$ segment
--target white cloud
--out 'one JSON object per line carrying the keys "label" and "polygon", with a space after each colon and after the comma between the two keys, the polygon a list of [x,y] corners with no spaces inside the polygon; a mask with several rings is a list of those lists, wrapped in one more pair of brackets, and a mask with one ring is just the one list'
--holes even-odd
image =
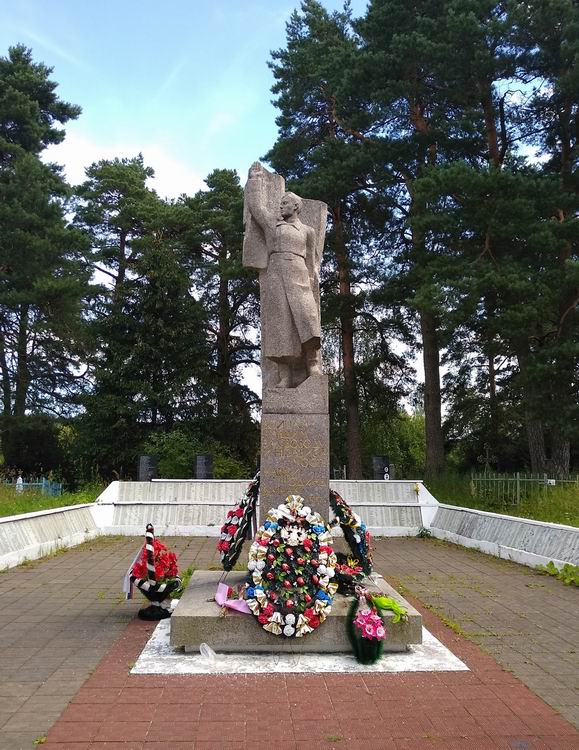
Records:
{"label": "white cloud", "polygon": [[125,157],[130,158],[142,152],[145,164],[155,169],[155,177],[149,183],[163,198],[174,198],[183,193],[191,195],[204,187],[203,177],[189,167],[180,159],[171,154],[164,146],[157,144],[119,142],[111,144],[103,144],[69,129],[66,138],[61,144],[50,146],[44,153],[45,160],[63,165],[67,180],[74,185],[82,183],[85,179],[85,168],[99,160]]}

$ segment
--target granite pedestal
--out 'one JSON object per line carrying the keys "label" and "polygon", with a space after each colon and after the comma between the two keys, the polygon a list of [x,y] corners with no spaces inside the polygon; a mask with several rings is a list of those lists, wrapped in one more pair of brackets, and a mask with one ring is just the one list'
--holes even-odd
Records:
{"label": "granite pedestal", "polygon": [[261,476],[260,493],[261,523],[270,508],[279,506],[289,494],[301,495],[309,506],[327,521],[329,513],[329,439],[328,384],[327,375],[311,376],[296,388],[272,389],[264,393],[263,409],[261,427]]}
{"label": "granite pedestal", "polygon": [[[173,647],[183,648],[188,652],[198,652],[201,643],[206,643],[218,653],[351,653],[351,648],[346,632],[346,618],[351,599],[336,594],[330,616],[317,630],[302,638],[288,639],[273,635],[264,630],[252,614],[241,614],[228,609],[225,616],[221,616],[221,608],[212,600],[223,573],[210,571],[196,571],[172,615],[170,642]],[[368,589],[378,591],[399,601],[407,609],[408,617],[397,623],[392,622],[393,614],[386,612],[384,616],[387,633],[384,652],[400,652],[408,650],[410,645],[422,643],[422,619],[420,614],[383,580],[379,579],[376,584],[367,581]],[[226,580],[228,585],[235,586],[245,579],[246,573],[229,573]]]}

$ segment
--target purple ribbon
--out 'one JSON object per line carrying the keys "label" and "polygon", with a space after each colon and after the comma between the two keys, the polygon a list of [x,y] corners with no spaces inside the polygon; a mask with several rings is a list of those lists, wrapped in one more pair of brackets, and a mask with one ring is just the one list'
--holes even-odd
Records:
{"label": "purple ribbon", "polygon": [[224,583],[219,583],[217,589],[215,596],[215,602],[220,606],[234,610],[241,613],[252,614],[245,600],[241,599],[228,599],[229,586]]}

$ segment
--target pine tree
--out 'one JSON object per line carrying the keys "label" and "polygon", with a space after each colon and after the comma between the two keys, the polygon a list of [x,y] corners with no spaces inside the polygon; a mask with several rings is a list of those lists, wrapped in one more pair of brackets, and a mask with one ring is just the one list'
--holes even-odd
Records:
{"label": "pine tree", "polygon": [[295,11],[287,25],[285,48],[272,53],[271,67],[276,81],[272,90],[276,97],[275,103],[281,113],[277,119],[279,130],[278,140],[266,157],[275,169],[288,179],[288,186],[303,196],[325,201],[329,207],[331,227],[327,243],[335,273],[324,281],[324,311],[334,317],[339,327],[340,355],[343,372],[343,392],[347,442],[348,478],[362,478],[361,426],[356,353],[356,320],[360,303],[355,294],[356,263],[350,242],[350,218],[355,212],[354,204],[356,194],[364,184],[364,174],[368,171],[369,156],[342,126],[341,101],[342,77],[356,51],[356,43],[352,36],[350,11],[328,13],[317,0],[305,0],[300,12]]}
{"label": "pine tree", "polygon": [[170,431],[177,422],[201,422],[208,416],[207,351],[203,336],[205,313],[191,291],[188,267],[178,250],[175,235],[175,208],[161,200],[145,183],[154,173],[140,157],[98,162],[87,169],[87,180],[78,190],[78,204],[75,222],[85,233],[91,245],[93,266],[104,280],[99,299],[94,307],[93,331],[97,344],[97,355],[91,364],[95,384],[84,400],[86,413],[79,422],[80,435],[104,472],[132,473],[139,446],[154,430]]}
{"label": "pine tree", "polygon": [[22,46],[10,48],[7,58],[0,58],[0,370],[2,377],[2,405],[4,418],[22,419],[29,411],[64,413],[74,406],[82,376],[82,362],[86,354],[86,340],[83,313],[90,291],[89,285],[90,273],[85,256],[86,247],[81,235],[66,224],[65,216],[69,191],[57,166],[42,164],[38,156],[48,144],[61,142],[65,132],[57,126],[79,115],[80,109],[59,99],[55,92],[57,84],[49,78],[53,70],[33,61],[31,51]]}
{"label": "pine tree", "polygon": [[249,463],[254,463],[257,441],[256,425],[250,410],[256,402],[255,396],[241,381],[243,367],[258,363],[257,329],[259,316],[258,291],[255,275],[247,271],[242,264],[243,226],[243,193],[236,171],[219,169],[213,171],[206,179],[207,190],[200,191],[193,197],[183,197],[176,207],[178,241],[191,271],[193,284],[206,315],[206,335],[211,350],[208,360],[211,364],[209,378],[216,397],[216,419],[213,429],[216,438]]}

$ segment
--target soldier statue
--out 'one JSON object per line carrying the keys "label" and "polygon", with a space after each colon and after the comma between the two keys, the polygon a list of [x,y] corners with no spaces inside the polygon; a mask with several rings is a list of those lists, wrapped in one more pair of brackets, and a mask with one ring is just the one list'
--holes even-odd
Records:
{"label": "soldier statue", "polygon": [[278,212],[267,199],[266,176],[273,177],[257,161],[250,169],[245,191],[246,211],[259,228],[261,236],[249,243],[253,246],[244,249],[244,265],[260,269],[262,332],[262,359],[275,364],[277,372],[277,382],[270,383],[270,387],[285,388],[295,387],[305,377],[322,374],[320,359],[320,339],[319,272],[323,239],[319,242],[315,229],[300,220],[303,203],[300,197],[288,191],[282,194]]}

